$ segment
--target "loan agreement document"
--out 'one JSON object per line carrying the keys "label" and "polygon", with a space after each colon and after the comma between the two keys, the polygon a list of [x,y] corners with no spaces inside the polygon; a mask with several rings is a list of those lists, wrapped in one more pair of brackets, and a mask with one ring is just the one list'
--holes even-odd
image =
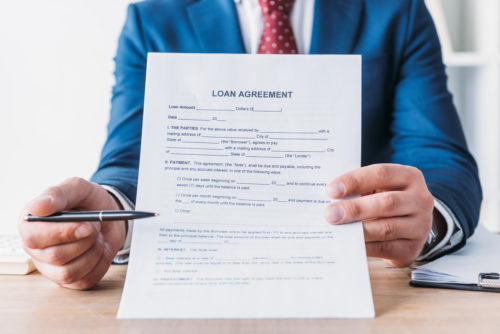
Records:
{"label": "loan agreement document", "polygon": [[142,145],[137,202],[137,209],[159,212],[159,217],[137,221],[134,226],[130,261],[124,290],[118,314],[118,318],[279,318],[374,317],[374,312],[361,223],[333,227],[325,222],[323,211],[330,201],[326,193],[326,184],[339,175],[360,166],[361,146],[361,56],[337,56],[177,54],[153,54],[148,59]]}

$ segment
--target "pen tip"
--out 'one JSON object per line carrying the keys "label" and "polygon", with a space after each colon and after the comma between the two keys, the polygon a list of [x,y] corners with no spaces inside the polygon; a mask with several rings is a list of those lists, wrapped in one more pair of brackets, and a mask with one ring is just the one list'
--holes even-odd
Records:
{"label": "pen tip", "polygon": [[160,214],[159,213],[155,213],[154,216],[159,216]]}

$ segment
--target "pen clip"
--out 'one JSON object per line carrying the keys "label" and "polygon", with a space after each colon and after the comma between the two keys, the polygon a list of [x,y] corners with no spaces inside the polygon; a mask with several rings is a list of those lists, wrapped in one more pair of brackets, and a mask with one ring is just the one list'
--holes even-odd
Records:
{"label": "pen clip", "polygon": [[480,273],[478,276],[478,285],[479,287],[488,288],[500,289],[500,274],[498,273]]}

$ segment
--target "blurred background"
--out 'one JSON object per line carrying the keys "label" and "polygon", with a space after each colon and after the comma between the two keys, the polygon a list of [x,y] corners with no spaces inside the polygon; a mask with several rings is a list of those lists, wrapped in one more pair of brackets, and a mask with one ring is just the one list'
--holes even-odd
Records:
{"label": "blurred background", "polygon": [[28,0],[24,1],[0,1],[0,107],[0,211],[3,217],[0,221],[0,233],[16,233],[17,216],[24,204],[48,186],[57,184],[70,176],[89,177],[97,166],[101,147],[105,139],[114,69],[113,59],[117,44],[117,39],[124,22],[128,0],[53,0],[43,1]]}
{"label": "blurred background", "polygon": [[[124,21],[128,0],[53,0],[43,1],[25,0],[0,2],[0,144],[0,211],[3,217],[0,221],[0,234],[15,233],[18,215],[25,203],[45,188],[58,183],[71,176],[90,177],[97,165],[101,147],[105,139],[114,69],[113,59],[119,34]],[[449,83],[464,126],[469,144],[479,163],[485,197],[481,220],[490,230],[500,231],[499,208],[500,130],[500,0],[427,0],[438,27],[443,46],[450,79]]]}

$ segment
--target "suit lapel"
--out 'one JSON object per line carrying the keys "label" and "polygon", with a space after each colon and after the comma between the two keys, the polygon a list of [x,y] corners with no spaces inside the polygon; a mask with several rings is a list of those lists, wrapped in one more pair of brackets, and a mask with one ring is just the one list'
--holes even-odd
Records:
{"label": "suit lapel", "polygon": [[200,46],[201,52],[214,53],[245,53],[240,30],[238,18],[234,3],[234,0],[197,0],[187,6],[187,13],[196,38]]}
{"label": "suit lapel", "polygon": [[362,0],[316,0],[314,15],[314,21],[310,52],[312,54],[351,54],[353,50],[363,13],[363,5]]}

